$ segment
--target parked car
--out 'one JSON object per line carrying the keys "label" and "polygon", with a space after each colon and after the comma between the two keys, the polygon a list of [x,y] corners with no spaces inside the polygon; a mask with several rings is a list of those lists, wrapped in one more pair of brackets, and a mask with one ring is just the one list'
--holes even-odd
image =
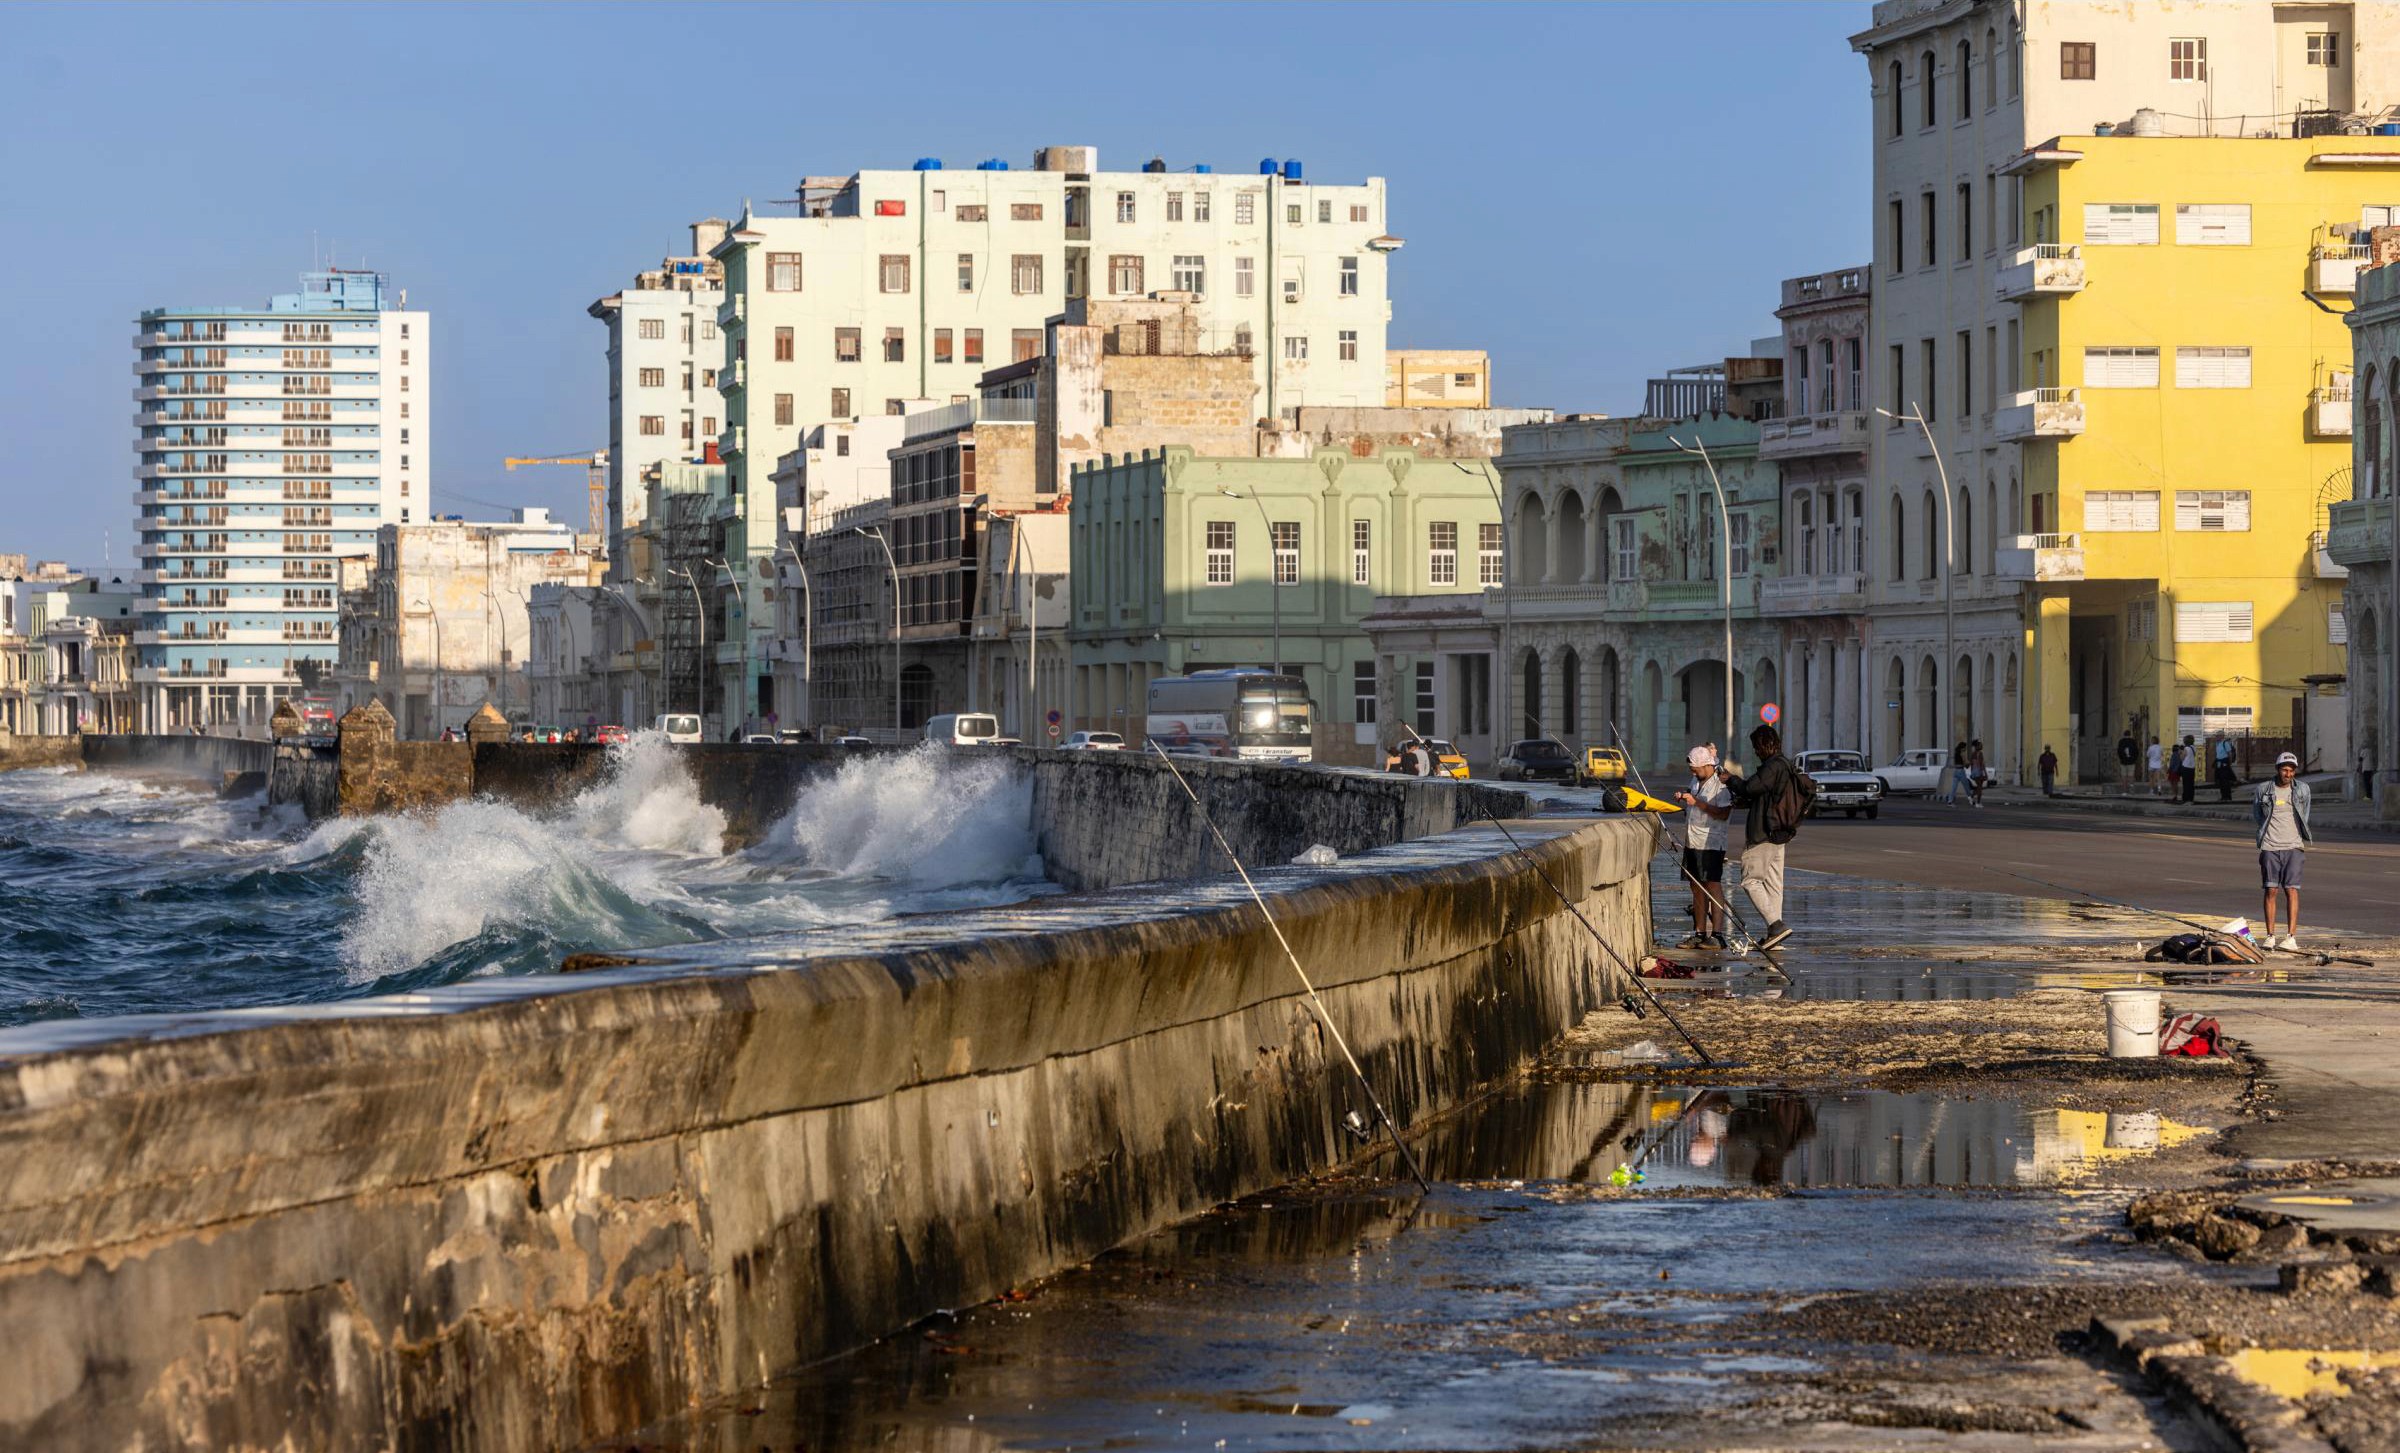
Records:
{"label": "parked car", "polygon": [[1572,784],[1579,776],[1579,766],[1573,754],[1557,740],[1545,739],[1520,739],[1495,763],[1495,775],[1502,781],[1549,782]]}
{"label": "parked car", "polygon": [[767,733],[751,733],[743,736],[741,740],[745,744],[775,745],[779,742],[775,735]]}
{"label": "parked car", "polygon": [[997,747],[1016,747],[1024,745],[1021,739],[1009,736],[1002,736],[986,739],[982,745]]}
{"label": "parked car", "polygon": [[1877,818],[1884,791],[1883,781],[1868,767],[1863,753],[1835,749],[1801,752],[1795,760],[1797,767],[1817,783],[1819,792],[1809,808],[1811,817],[1833,808],[1840,808],[1846,817],[1854,819],[1863,811],[1869,819]]}
{"label": "parked car", "polygon": [[1594,786],[1622,785],[1629,777],[1628,761],[1624,753],[1614,746],[1588,746],[1585,751],[1581,777],[1582,784]]}
{"label": "parked car", "polygon": [[1949,752],[1938,747],[1903,750],[1899,758],[1876,771],[1887,796],[1904,793],[1933,793],[1939,789],[1942,774],[1948,764]]}
{"label": "parked car", "polygon": [[991,713],[944,713],[931,717],[923,728],[924,740],[954,746],[972,746],[989,744],[1000,735],[999,719]]}
{"label": "parked car", "polygon": [[656,721],[656,728],[663,733],[668,741],[678,743],[699,743],[702,739],[702,726],[700,717],[695,714],[670,713],[659,716]]}
{"label": "parked car", "polygon": [[599,726],[595,730],[594,740],[604,745],[624,745],[630,741],[630,734],[623,725],[608,724]]}
{"label": "parked car", "polygon": [[845,735],[838,738],[836,744],[846,748],[866,748],[874,745],[870,738],[857,735]]}
{"label": "parked car", "polygon": [[1128,749],[1123,736],[1117,732],[1101,730],[1079,730],[1068,734],[1061,748],[1067,750],[1091,750],[1122,751]]}
{"label": "parked car", "polygon": [[[1433,756],[1436,773],[1465,781],[1470,773],[1464,758],[1450,742],[1442,739],[1422,738],[1421,743]],[[1386,754],[1385,767],[1387,771],[1404,773],[1410,771],[1407,747],[1413,743],[1404,743]]]}

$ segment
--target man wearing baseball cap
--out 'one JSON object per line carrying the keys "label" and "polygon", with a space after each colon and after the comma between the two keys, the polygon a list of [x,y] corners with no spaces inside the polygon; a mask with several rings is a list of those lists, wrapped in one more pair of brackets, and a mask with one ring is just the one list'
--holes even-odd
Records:
{"label": "man wearing baseball cap", "polygon": [[1726,828],[1731,809],[1730,794],[1720,774],[1716,753],[1711,746],[1694,746],[1686,756],[1693,777],[1686,790],[1676,792],[1675,799],[1686,807],[1684,868],[1692,889],[1693,933],[1685,946],[1726,948],[1726,907],[1722,899]]}
{"label": "man wearing baseball cap", "polygon": [[[2286,751],[2276,759],[2274,779],[2257,787],[2253,804],[2264,896],[2264,946],[2295,950],[2298,906],[2304,856],[2312,835],[2310,827],[2310,787],[2298,779],[2299,759]],[[2276,933],[2279,907],[2284,927],[2281,938]]]}

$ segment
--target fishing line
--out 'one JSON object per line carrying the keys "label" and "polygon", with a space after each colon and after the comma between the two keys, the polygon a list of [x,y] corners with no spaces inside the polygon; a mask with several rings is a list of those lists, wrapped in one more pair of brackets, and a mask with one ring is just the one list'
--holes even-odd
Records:
{"label": "fishing line", "polygon": [[[1682,861],[1680,853],[1670,851],[1670,857],[1684,877],[1726,912],[1744,937],[1754,943],[1757,938],[1721,883],[1713,887],[1700,881]],[[1653,796],[1612,718],[1609,723],[1610,732],[1643,794]],[[1663,821],[1655,814],[1651,814],[1654,854],[1664,840]],[[1653,909],[1653,940],[1657,937]]]}
{"label": "fishing line", "polygon": [[[2129,902],[2109,898],[2080,889],[2000,869],[2004,875],[2076,897],[2177,923],[2198,930],[2210,941],[2229,938],[2222,930],[2202,922]],[[2312,959],[2320,966],[2338,962],[2364,967],[2376,967],[2372,960],[2311,950],[2269,949],[2253,943],[2263,951],[2295,953],[2304,959]]]}

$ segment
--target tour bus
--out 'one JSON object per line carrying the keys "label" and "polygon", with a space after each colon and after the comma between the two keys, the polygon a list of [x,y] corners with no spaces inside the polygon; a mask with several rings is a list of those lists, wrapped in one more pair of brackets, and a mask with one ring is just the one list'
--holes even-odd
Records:
{"label": "tour bus", "polygon": [[927,721],[923,730],[924,740],[955,746],[987,745],[1000,736],[998,717],[987,713],[952,713],[933,716]]}
{"label": "tour bus", "polygon": [[1206,755],[1250,760],[1307,761],[1312,759],[1312,712],[1303,678],[1252,668],[1203,670],[1150,682],[1145,733],[1165,750],[1194,749]]}

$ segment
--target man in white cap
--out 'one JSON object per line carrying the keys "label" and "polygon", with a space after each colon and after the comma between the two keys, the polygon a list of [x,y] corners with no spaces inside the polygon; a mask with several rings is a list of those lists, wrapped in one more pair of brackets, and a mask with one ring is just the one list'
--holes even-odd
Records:
{"label": "man in white cap", "polygon": [[1720,774],[1715,750],[1708,746],[1694,746],[1686,756],[1693,777],[1687,789],[1676,794],[1676,800],[1685,807],[1683,866],[1691,886],[1694,930],[1686,946],[1725,948],[1726,908],[1722,898],[1726,829],[1732,798]]}
{"label": "man in white cap", "polygon": [[[2313,836],[2310,827],[2310,787],[2298,779],[2299,760],[2293,753],[2283,752],[2276,760],[2274,780],[2259,785],[2254,795],[2253,814],[2262,875],[2264,931],[2263,944],[2269,948],[2295,950],[2299,895],[2305,851]],[[2277,937],[2278,908],[2284,925],[2281,937]]]}

